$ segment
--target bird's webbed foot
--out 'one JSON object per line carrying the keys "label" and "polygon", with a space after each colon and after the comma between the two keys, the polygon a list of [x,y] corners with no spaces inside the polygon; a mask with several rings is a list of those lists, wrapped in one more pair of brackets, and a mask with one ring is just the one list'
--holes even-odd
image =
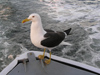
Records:
{"label": "bird's webbed foot", "polygon": [[40,60],[44,59],[45,51],[47,49],[44,49],[43,55],[39,55],[38,57]]}
{"label": "bird's webbed foot", "polygon": [[41,60],[44,59],[44,55],[40,55],[37,57]]}
{"label": "bird's webbed foot", "polygon": [[50,64],[51,60],[52,59],[47,59],[46,61],[45,59],[45,64]]}
{"label": "bird's webbed foot", "polygon": [[50,58],[45,60],[46,65],[47,64],[50,64],[51,60],[51,50],[50,52],[49,55],[50,53]]}

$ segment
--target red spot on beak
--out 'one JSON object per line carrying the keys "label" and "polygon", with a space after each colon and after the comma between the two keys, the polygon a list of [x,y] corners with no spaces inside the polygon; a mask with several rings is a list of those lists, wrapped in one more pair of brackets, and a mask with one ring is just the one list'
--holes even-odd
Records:
{"label": "red spot on beak", "polygon": [[25,23],[25,21],[22,22]]}

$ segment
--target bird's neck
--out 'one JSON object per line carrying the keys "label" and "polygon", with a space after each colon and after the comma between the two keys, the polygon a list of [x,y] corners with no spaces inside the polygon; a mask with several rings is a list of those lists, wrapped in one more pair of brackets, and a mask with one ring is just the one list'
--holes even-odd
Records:
{"label": "bird's neck", "polygon": [[31,27],[31,33],[32,35],[37,34],[45,35],[43,34],[45,34],[45,30],[44,30],[41,22],[32,22]]}

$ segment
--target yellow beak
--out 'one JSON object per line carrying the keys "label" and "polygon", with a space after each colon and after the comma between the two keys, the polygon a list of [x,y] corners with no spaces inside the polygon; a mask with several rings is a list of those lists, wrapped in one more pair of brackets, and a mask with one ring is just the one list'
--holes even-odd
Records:
{"label": "yellow beak", "polygon": [[28,21],[30,21],[30,19],[25,19],[21,22],[24,23]]}

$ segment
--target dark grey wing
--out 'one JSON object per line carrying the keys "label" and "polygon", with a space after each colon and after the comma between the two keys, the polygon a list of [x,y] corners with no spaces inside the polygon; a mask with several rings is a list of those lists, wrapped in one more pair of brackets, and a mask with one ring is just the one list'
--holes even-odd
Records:
{"label": "dark grey wing", "polygon": [[41,41],[41,45],[45,46],[46,47],[54,47],[58,45],[64,40],[65,36],[66,35],[62,32],[56,32],[58,33],[50,32],[47,33],[43,36],[47,38]]}

